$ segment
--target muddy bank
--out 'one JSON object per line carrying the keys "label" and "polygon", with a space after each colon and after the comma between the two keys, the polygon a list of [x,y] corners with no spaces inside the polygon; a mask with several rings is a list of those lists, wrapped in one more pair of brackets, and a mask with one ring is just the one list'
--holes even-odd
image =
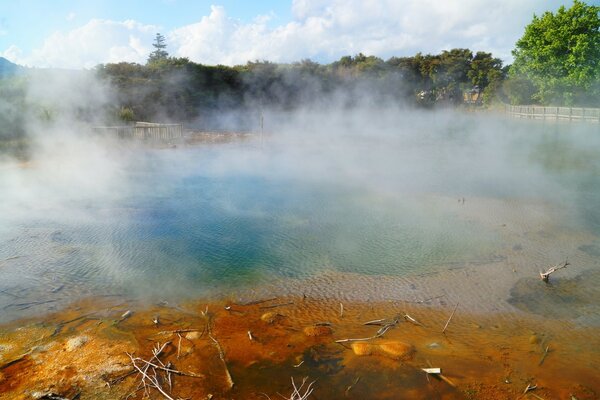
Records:
{"label": "muddy bank", "polygon": [[[109,399],[122,398],[168,398],[142,378],[133,366],[147,367],[146,360],[164,369],[149,367],[166,395],[175,398],[208,399],[258,399],[288,397],[293,392],[292,379],[298,388],[306,377],[303,393],[313,381],[311,398],[412,399],[499,399],[520,397],[527,385],[538,386],[527,396],[547,399],[558,398],[595,399],[600,395],[600,386],[594,366],[600,357],[599,329],[571,325],[567,321],[517,316],[468,314],[459,307],[442,334],[454,306],[428,307],[421,304],[389,302],[350,302],[297,297],[188,303],[145,306],[134,302],[120,303],[106,299],[90,299],[66,310],[40,319],[14,322],[0,329],[0,397],[10,399],[53,398]],[[442,375],[427,375],[421,368],[441,368]],[[161,350],[153,360],[153,349]]]}

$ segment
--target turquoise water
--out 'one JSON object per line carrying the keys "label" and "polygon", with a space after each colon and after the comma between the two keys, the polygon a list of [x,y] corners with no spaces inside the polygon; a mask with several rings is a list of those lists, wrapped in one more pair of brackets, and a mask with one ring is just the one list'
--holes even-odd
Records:
{"label": "turquoise water", "polygon": [[[555,227],[585,233],[587,242],[581,244],[593,261],[600,256],[592,252],[600,243],[600,160],[600,137],[597,125],[550,125],[485,117],[424,114],[411,120],[388,118],[367,127],[359,124],[309,121],[277,127],[266,140],[170,149],[154,149],[116,144],[78,142],[63,156],[42,155],[27,168],[10,166],[1,170],[0,183],[6,201],[0,208],[0,303],[4,319],[15,318],[31,310],[47,310],[87,295],[114,295],[170,299],[236,294],[238,290],[285,279],[303,279],[328,271],[350,272],[375,276],[414,276],[467,264],[473,265],[502,261],[506,250],[516,244],[499,234],[496,225],[463,214],[472,203],[484,204],[481,215],[494,214],[480,199],[507,200],[518,213],[520,202],[543,203]],[[44,301],[31,307],[13,305]]]}

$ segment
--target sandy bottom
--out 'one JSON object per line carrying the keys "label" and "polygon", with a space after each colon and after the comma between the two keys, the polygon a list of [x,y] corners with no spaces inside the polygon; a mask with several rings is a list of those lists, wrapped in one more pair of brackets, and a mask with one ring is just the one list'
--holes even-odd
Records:
{"label": "sandy bottom", "polygon": [[[343,301],[306,296],[256,299],[252,301],[226,300],[222,302],[148,305],[92,299],[42,319],[15,322],[0,328],[0,398],[13,399],[49,398],[112,399],[119,398],[262,399],[289,398],[293,392],[292,377],[297,387],[306,379],[302,392],[312,383],[310,399],[504,399],[508,398],[577,399],[596,399],[600,397],[597,363],[600,358],[600,329],[571,324],[563,320],[498,313],[486,315],[466,312],[459,305],[444,334],[443,329],[455,306],[435,307],[416,303]],[[135,370],[129,355],[163,389],[163,394],[148,381],[144,387],[141,374]],[[152,364],[172,370],[170,374],[162,368],[146,367],[154,348],[163,348]],[[427,375],[421,368],[441,368],[442,374]],[[369,339],[386,327],[385,334]],[[371,325],[364,325],[371,320],[384,320]],[[342,339],[366,339],[338,343]],[[528,385],[535,388],[522,396]]]}

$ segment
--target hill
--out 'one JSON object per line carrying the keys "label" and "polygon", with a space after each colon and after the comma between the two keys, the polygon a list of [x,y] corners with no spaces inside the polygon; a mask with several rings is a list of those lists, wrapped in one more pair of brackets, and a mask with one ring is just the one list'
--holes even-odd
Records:
{"label": "hill", "polygon": [[22,71],[23,67],[11,62],[5,58],[1,57],[0,58],[0,78],[9,76],[14,75]]}

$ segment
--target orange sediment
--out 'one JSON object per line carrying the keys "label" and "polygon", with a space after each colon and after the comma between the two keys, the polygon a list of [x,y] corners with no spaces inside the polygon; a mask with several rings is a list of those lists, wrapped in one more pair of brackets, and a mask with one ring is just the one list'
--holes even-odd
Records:
{"label": "orange sediment", "polygon": [[[150,361],[153,347],[165,345],[159,360],[185,375],[171,375],[171,389],[165,381],[162,386],[175,398],[208,399],[273,399],[291,395],[292,377],[298,386],[306,376],[308,383],[315,380],[313,398],[398,399],[495,399],[520,398],[528,384],[538,387],[522,397],[594,399],[600,397],[600,384],[595,366],[600,358],[598,328],[580,327],[561,321],[525,316],[477,315],[458,310],[443,335],[442,329],[452,310],[388,303],[344,303],[344,313],[341,317],[339,301],[304,298],[291,298],[246,305],[229,302],[196,302],[178,306],[143,305],[135,303],[117,305],[91,300],[44,318],[13,322],[0,328],[0,399],[40,398],[45,394],[84,399],[144,398],[140,375],[132,371],[130,355]],[[338,343],[334,340],[373,337],[382,326],[364,325],[367,321],[399,318],[399,322],[376,339]],[[427,374],[421,368],[441,368],[443,375]],[[419,321],[423,326],[403,321],[406,312]],[[225,364],[209,334],[209,322],[211,335],[218,341],[224,356]],[[154,389],[148,388],[152,398],[167,398]],[[229,370],[234,386],[229,389],[225,369]]]}

